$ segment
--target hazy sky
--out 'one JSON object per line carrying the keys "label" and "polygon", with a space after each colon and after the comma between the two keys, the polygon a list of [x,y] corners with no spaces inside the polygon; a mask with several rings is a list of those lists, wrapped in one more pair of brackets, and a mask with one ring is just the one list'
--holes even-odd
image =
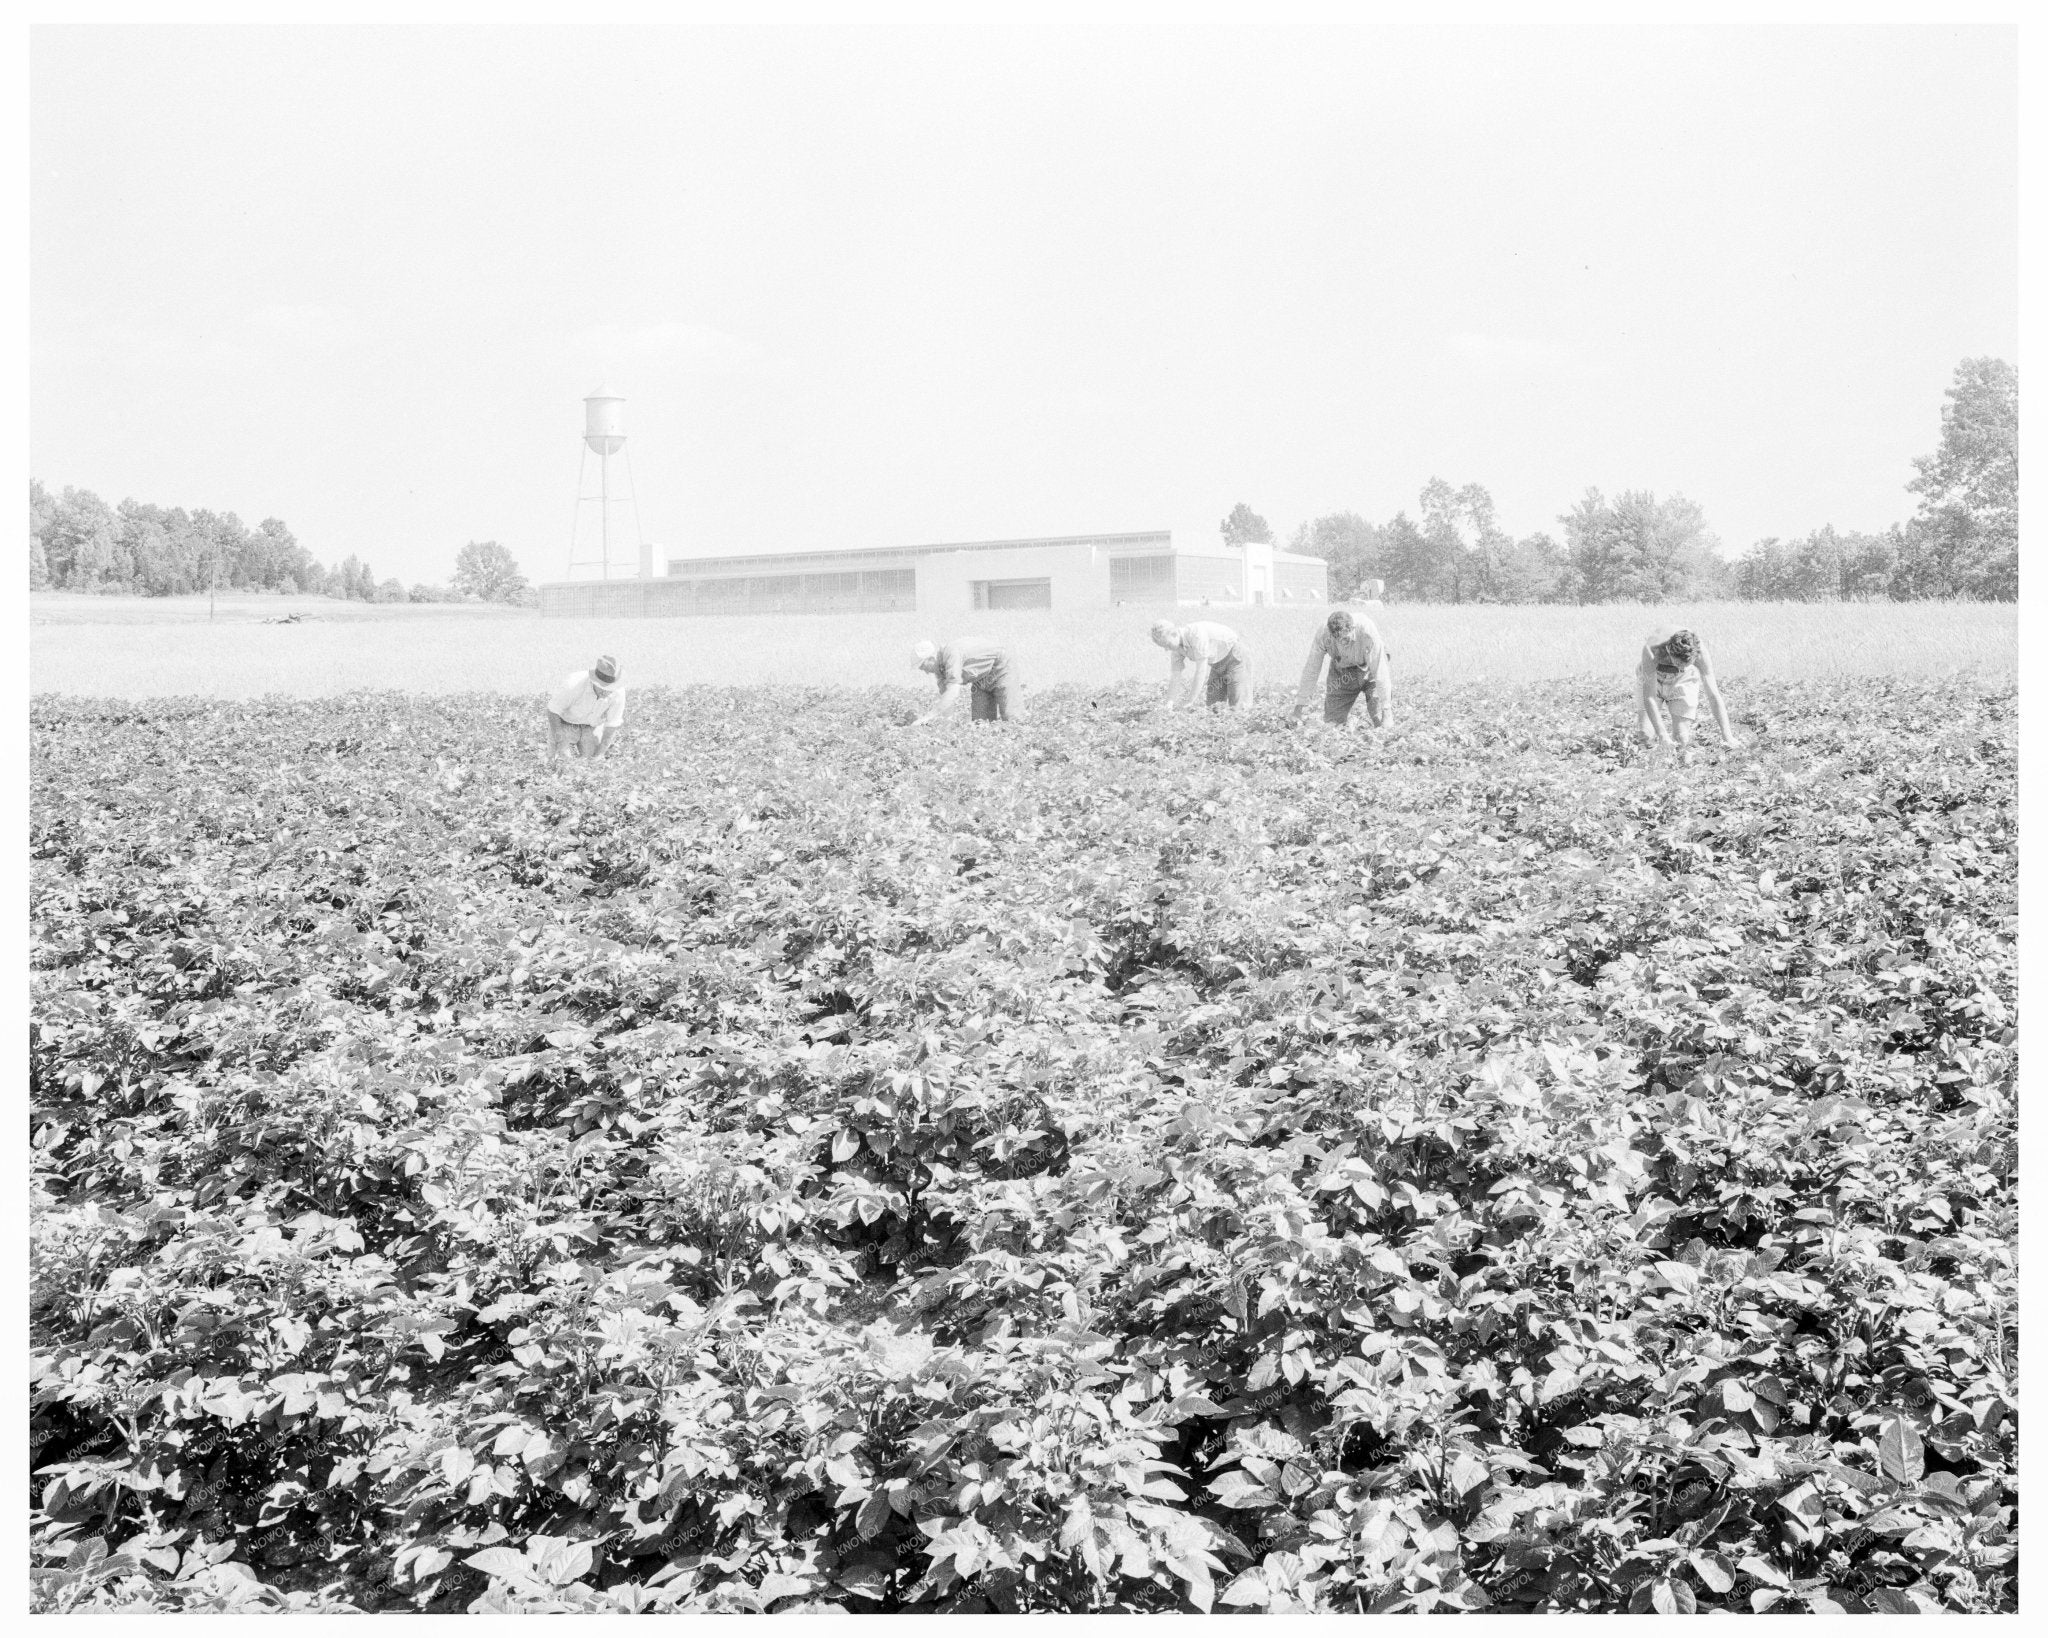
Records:
{"label": "hazy sky", "polygon": [[535,579],[557,578],[568,554],[583,396],[603,379],[624,396],[645,531],[678,552],[765,551],[1168,527],[1207,539],[1240,498],[1280,530],[1339,508],[1384,521],[1434,477],[1486,484],[1515,534],[1549,528],[1587,486],[1680,491],[1702,504],[1727,549],[1820,526],[1879,528],[1910,513],[1910,458],[1935,447],[1942,390],[1964,356],[2017,357],[2016,37],[2012,29],[1078,30],[41,28],[32,43],[32,471],[48,485],[285,519],[317,557],[365,556],[380,575],[443,580],[465,539],[500,539]]}

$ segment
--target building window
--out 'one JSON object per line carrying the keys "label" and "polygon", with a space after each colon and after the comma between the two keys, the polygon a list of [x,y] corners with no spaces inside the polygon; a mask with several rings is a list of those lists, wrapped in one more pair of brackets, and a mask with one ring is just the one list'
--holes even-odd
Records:
{"label": "building window", "polygon": [[973,582],[973,607],[978,610],[1032,609],[1048,609],[1052,606],[1050,578],[1011,580],[983,580]]}
{"label": "building window", "polygon": [[667,614],[792,614],[909,612],[915,609],[915,573],[912,569],[845,571],[833,573],[741,576],[679,577],[647,581],[649,608]]}
{"label": "building window", "polygon": [[1175,558],[1176,600],[1183,603],[1206,602],[1242,602],[1244,598],[1244,572],[1241,560],[1218,557],[1184,555]]}
{"label": "building window", "polygon": [[1170,555],[1137,557],[1112,557],[1109,564],[1112,603],[1172,603],[1175,599],[1174,558]]}
{"label": "building window", "polygon": [[865,570],[861,572],[861,607],[863,612],[909,612],[915,609],[915,569],[905,568],[888,570]]}

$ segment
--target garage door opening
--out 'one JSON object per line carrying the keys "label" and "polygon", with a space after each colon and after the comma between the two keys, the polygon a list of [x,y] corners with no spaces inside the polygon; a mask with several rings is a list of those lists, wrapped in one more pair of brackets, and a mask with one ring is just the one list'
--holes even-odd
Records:
{"label": "garage door opening", "polygon": [[1051,579],[984,580],[973,582],[973,605],[976,610],[1048,609],[1052,606]]}

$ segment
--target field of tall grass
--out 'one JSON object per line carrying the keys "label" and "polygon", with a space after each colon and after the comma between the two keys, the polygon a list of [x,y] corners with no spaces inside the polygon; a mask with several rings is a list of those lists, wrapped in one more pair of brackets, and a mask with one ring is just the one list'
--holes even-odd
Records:
{"label": "field of tall grass", "polygon": [[[531,611],[472,606],[347,604],[321,598],[224,598],[209,623],[204,598],[149,599],[40,595],[31,599],[31,691],[107,697],[323,695],[358,689],[535,694],[602,651],[617,655],[629,684],[865,686],[895,681],[924,687],[909,653],[918,638],[986,635],[1010,644],[1028,687],[1106,687],[1128,679],[1164,680],[1168,662],[1147,636],[1153,608],[1001,612],[943,624],[920,615],[548,620]],[[1509,682],[1590,676],[1627,677],[1647,630],[1658,621],[1682,622],[1701,632],[1726,679],[2013,672],[2018,654],[2015,604],[1722,604],[1555,606],[1397,605],[1371,608],[1402,678]],[[1240,630],[1252,652],[1260,691],[1293,685],[1323,610],[1236,607],[1179,610],[1178,619],[1215,618]],[[264,623],[290,611],[307,615],[303,624]]]}

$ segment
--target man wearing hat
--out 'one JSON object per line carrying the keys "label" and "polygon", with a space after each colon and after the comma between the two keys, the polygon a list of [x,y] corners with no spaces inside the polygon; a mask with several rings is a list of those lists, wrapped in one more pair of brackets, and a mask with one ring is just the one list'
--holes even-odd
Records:
{"label": "man wearing hat", "polygon": [[1199,694],[1208,706],[1223,704],[1236,709],[1250,702],[1249,662],[1236,631],[1215,622],[1198,621],[1182,626],[1163,619],[1152,624],[1151,639],[1172,654],[1172,668],[1162,709],[1171,713],[1182,702],[1192,705]]}
{"label": "man wearing hat", "polygon": [[550,759],[566,754],[584,758],[601,757],[609,753],[623,729],[625,693],[615,658],[603,654],[589,670],[570,675],[548,703]]}
{"label": "man wearing hat", "polygon": [[[1699,638],[1691,630],[1659,626],[1647,636],[1638,663],[1639,734],[1646,744],[1670,744],[1675,737],[1681,765],[1688,763],[1702,695],[1707,701],[1724,744],[1731,747],[1737,744],[1707,651]],[[1667,713],[1671,722],[1668,733],[1664,720]]]}
{"label": "man wearing hat", "polygon": [[914,719],[912,727],[930,721],[956,697],[963,685],[969,687],[971,716],[974,721],[1021,720],[1021,690],[1014,665],[1004,649],[994,644],[957,639],[942,646],[926,640],[915,645],[916,666],[936,678],[940,695],[933,709]]}
{"label": "man wearing hat", "polygon": [[1375,728],[1391,727],[1391,659],[1371,619],[1341,609],[1332,612],[1315,637],[1301,676],[1293,717],[1298,721],[1311,702],[1326,660],[1329,667],[1323,714],[1324,723],[1342,727],[1361,693],[1365,698],[1369,720]]}

